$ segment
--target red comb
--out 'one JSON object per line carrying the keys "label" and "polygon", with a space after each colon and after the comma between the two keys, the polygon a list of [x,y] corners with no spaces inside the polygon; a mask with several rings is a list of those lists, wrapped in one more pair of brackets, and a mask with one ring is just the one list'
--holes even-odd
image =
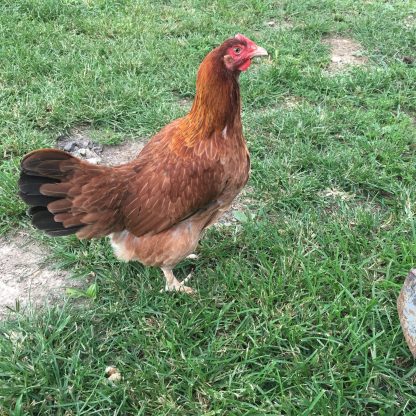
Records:
{"label": "red comb", "polygon": [[243,41],[247,43],[249,45],[251,45],[256,44],[248,38],[243,35],[239,33],[235,35],[235,38],[241,41]]}

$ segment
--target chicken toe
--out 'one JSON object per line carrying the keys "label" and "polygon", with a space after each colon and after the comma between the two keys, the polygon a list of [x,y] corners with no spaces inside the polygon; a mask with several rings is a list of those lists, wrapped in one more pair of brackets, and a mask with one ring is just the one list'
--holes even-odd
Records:
{"label": "chicken toe", "polygon": [[164,291],[177,291],[184,292],[190,294],[195,294],[196,292],[195,290],[190,287],[186,286],[185,284],[192,276],[191,272],[182,282],[181,282],[176,279],[173,273],[172,269],[162,268],[162,270],[165,276],[166,280],[165,288]]}

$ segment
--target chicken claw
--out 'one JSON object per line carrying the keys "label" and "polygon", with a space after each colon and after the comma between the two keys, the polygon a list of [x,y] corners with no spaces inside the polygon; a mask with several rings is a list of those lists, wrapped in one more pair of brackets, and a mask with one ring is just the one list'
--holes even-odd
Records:
{"label": "chicken claw", "polygon": [[192,288],[185,285],[186,282],[189,281],[192,276],[192,273],[188,274],[188,276],[181,282],[178,281],[175,277],[173,273],[172,269],[161,268],[165,276],[166,280],[166,282],[165,289],[163,289],[159,292],[168,291],[177,291],[186,293],[192,295],[196,293],[196,290],[192,289]]}

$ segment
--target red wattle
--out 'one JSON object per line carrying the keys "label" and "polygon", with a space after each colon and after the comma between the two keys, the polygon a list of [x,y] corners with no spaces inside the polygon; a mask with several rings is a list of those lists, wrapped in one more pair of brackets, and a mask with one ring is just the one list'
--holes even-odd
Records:
{"label": "red wattle", "polygon": [[251,64],[251,59],[247,59],[242,65],[237,68],[241,71],[246,71],[249,67]]}

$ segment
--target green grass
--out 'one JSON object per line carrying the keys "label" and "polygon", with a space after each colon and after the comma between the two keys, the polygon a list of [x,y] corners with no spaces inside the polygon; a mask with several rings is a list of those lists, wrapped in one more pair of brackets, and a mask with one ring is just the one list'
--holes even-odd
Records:
{"label": "green grass", "polygon": [[[414,363],[401,334],[395,303],[405,275],[416,262],[416,123],[416,66],[403,63],[402,56],[416,54],[416,3],[412,1],[373,1],[333,0],[198,2],[3,0],[0,6],[0,161],[0,230],[4,232],[27,224],[24,207],[16,195],[17,168],[21,155],[36,148],[53,145],[57,136],[70,127],[84,122],[117,138],[149,136],[184,111],[179,102],[194,95],[195,70],[207,51],[239,31],[266,48],[271,56],[241,76],[245,131],[252,157],[252,202],[249,208],[256,218],[229,228],[210,230],[200,245],[200,259],[180,265],[176,273],[182,277],[194,267],[193,284],[200,296],[158,293],[164,282],[159,270],[117,262],[106,241],[79,242],[75,239],[46,240],[58,263],[82,278],[95,271],[98,296],[81,307],[72,301],[28,316],[16,312],[2,325],[0,341],[0,415],[390,415],[413,414],[416,404]],[[320,41],[331,33],[354,38],[362,44],[370,63],[332,76],[325,74],[330,50]],[[110,363],[118,367],[124,379],[116,385],[107,384],[103,371]],[[293,96],[299,101],[294,108],[284,104]]]}

